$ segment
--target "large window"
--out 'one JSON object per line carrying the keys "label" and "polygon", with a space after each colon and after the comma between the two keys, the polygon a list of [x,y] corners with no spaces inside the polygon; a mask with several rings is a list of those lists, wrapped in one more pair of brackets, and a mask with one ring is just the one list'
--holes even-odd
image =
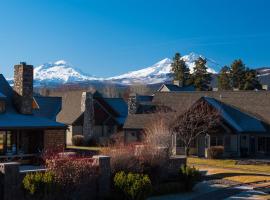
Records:
{"label": "large window", "polygon": [[15,131],[0,131],[0,155],[5,155],[10,154],[14,155],[15,154],[28,154],[37,153],[43,149],[43,132],[41,131],[17,131],[13,130]]}
{"label": "large window", "polygon": [[258,137],[258,151],[263,153],[270,154],[270,137]]}
{"label": "large window", "polygon": [[223,136],[211,136],[210,139],[210,146],[223,146]]}

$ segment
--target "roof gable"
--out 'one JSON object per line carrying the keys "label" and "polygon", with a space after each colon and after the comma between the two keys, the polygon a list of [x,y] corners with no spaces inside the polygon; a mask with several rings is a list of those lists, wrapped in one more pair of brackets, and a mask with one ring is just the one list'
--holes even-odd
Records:
{"label": "roof gable", "polygon": [[265,132],[266,130],[264,127],[262,122],[258,119],[253,116],[247,114],[234,107],[221,102],[213,98],[207,97],[203,97],[202,99],[204,100],[210,105],[220,112],[221,117],[233,128],[238,132]]}
{"label": "roof gable", "polygon": [[[39,106],[41,110],[38,110],[31,115],[25,115],[17,112],[17,111],[14,106],[13,101],[13,94],[14,92],[12,88],[6,80],[2,74],[0,74],[0,93],[5,96],[6,100],[6,108],[5,112],[0,114],[0,129],[10,129],[10,128],[14,129],[19,128],[17,129],[36,128],[66,128],[66,125],[57,122],[53,119],[48,116],[49,115],[52,117],[54,113],[50,113],[49,110],[51,111],[54,109],[49,107],[53,104],[51,104],[46,108],[41,105],[45,105],[46,102],[41,103],[41,101]],[[44,113],[46,112],[47,114]]]}

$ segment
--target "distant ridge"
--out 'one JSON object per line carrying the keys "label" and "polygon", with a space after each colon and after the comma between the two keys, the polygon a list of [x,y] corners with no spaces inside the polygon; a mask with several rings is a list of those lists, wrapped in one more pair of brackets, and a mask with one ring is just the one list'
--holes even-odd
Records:
{"label": "distant ridge", "polygon": [[[151,66],[134,71],[128,72],[121,75],[107,78],[103,78],[94,76],[84,73],[73,66],[64,60],[58,60],[60,61],[46,63],[34,68],[34,83],[36,87],[52,87],[59,86],[67,84],[85,84],[83,85],[92,84],[114,84],[121,85],[144,84],[158,84],[171,81],[172,77],[171,66],[172,60],[168,58],[165,58],[156,63]],[[187,54],[181,58],[185,61],[191,72],[193,72],[196,60],[201,57],[207,60],[208,71],[213,74],[213,76],[216,80],[216,73],[220,70],[221,66],[215,61],[198,54],[194,53]],[[263,68],[258,68],[257,70],[259,79],[261,80],[263,84],[267,84],[270,85],[270,68],[265,67]],[[13,79],[8,79],[12,85]]]}

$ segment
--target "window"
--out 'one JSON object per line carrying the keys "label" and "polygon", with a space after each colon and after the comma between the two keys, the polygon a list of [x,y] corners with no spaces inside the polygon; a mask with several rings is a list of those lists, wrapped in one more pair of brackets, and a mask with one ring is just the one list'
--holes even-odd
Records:
{"label": "window", "polygon": [[6,112],[5,111],[5,101],[1,100],[0,101],[0,113]]}
{"label": "window", "polygon": [[5,138],[5,132],[4,131],[0,131],[0,154],[3,154],[4,152]]}
{"label": "window", "polygon": [[231,149],[231,137],[230,136],[226,136],[225,138],[224,145],[226,149]]}
{"label": "window", "polygon": [[16,139],[17,139],[16,136],[17,136],[14,132],[8,131],[6,133],[6,151],[9,152],[16,153],[17,149],[16,151],[16,142],[17,144]]}
{"label": "window", "polygon": [[258,151],[261,152],[269,154],[270,152],[270,137],[258,137]]}
{"label": "window", "polygon": [[210,139],[210,146],[223,146],[223,136],[211,136]]}
{"label": "window", "polygon": [[[177,140],[177,147],[185,147],[184,143],[179,137]],[[197,145],[197,140],[195,139],[193,140],[192,140],[190,144],[190,148],[195,148]]]}

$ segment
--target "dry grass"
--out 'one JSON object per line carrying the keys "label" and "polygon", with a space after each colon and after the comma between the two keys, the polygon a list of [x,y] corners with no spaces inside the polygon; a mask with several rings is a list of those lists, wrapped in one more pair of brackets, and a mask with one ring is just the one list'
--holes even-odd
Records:
{"label": "dry grass", "polygon": [[95,147],[81,146],[67,146],[68,149],[75,149],[84,150],[97,151],[101,151],[103,147]]}
{"label": "dry grass", "polygon": [[238,165],[236,164],[236,160],[224,159],[211,159],[193,158],[188,158],[188,160],[187,161],[189,165],[204,165],[212,167],[228,168],[232,169],[239,170],[247,172],[254,172],[269,173],[270,175],[270,166],[264,165]]}
{"label": "dry grass", "polygon": [[197,168],[201,171],[204,171],[208,173],[206,174],[215,179],[220,179],[233,181],[241,183],[248,183],[252,182],[265,181],[265,180],[270,181],[270,176],[265,175],[257,174],[251,171],[245,171],[237,169],[235,169],[217,168],[209,166],[197,165],[196,168]]}
{"label": "dry grass", "polygon": [[242,183],[249,183],[253,182],[266,181],[270,181],[270,176],[264,176],[248,175],[238,175],[240,176],[235,175],[237,176],[228,177],[222,178],[226,180],[234,181]]}

